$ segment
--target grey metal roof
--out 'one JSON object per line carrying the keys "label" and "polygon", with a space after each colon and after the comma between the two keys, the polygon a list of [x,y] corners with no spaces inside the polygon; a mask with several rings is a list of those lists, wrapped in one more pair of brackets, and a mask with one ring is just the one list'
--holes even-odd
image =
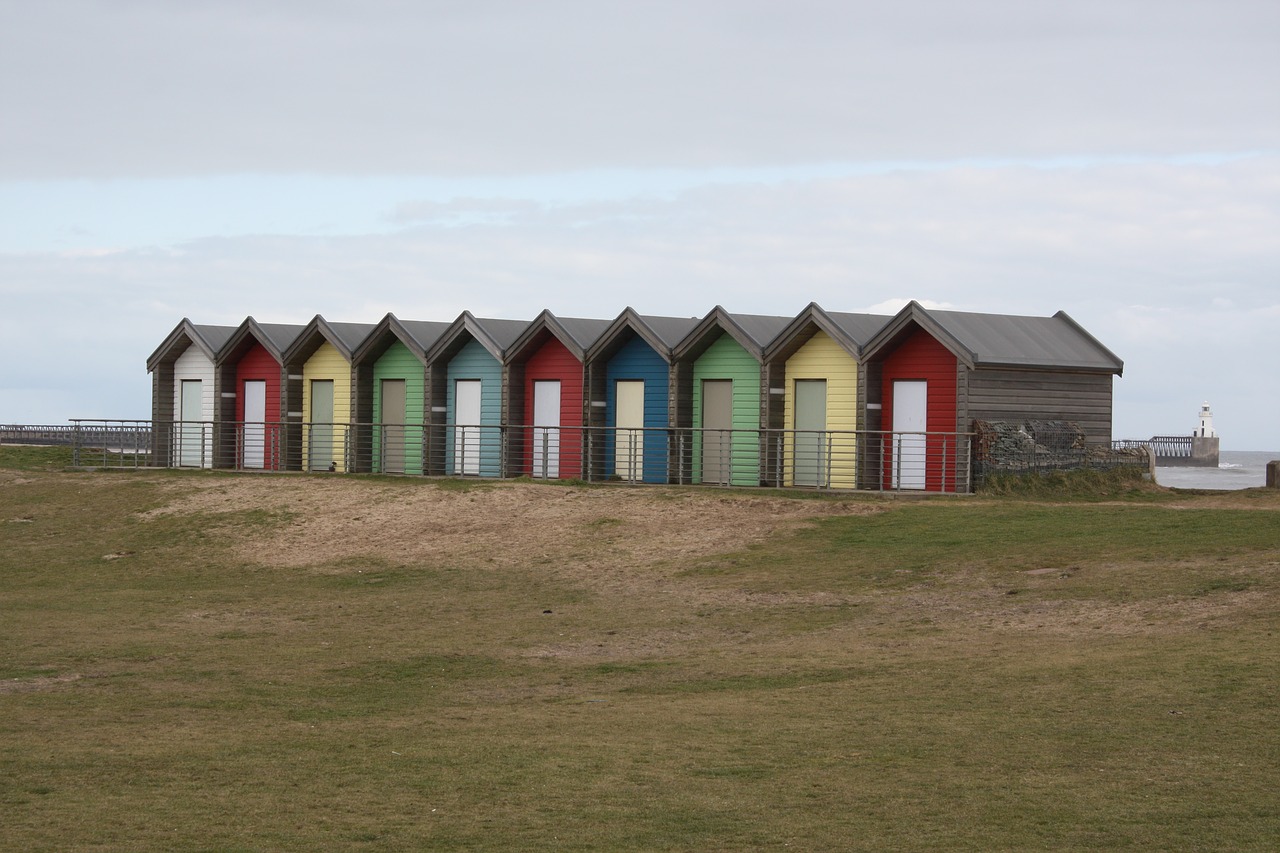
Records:
{"label": "grey metal roof", "polygon": [[687,336],[699,322],[701,318],[655,316],[647,315],[640,315],[640,318],[668,348],[672,348]]}
{"label": "grey metal roof", "polygon": [[835,325],[860,347],[864,346],[883,326],[893,318],[889,315],[881,315],[839,312],[825,312]]}
{"label": "grey metal roof", "polygon": [[254,322],[256,326],[263,336],[267,338],[267,342],[281,354],[290,347],[305,328],[306,325],[265,323]]}
{"label": "grey metal roof", "polygon": [[484,318],[472,318],[475,325],[485,333],[504,353],[515,341],[528,326],[531,321]]}
{"label": "grey metal roof", "polygon": [[182,354],[193,344],[211,359],[215,359],[219,351],[229,338],[237,331],[238,327],[233,327],[193,324],[188,318],[183,318],[152,353],[146,361],[148,371],[154,370],[159,364],[171,362]]}
{"label": "grey metal roof", "polygon": [[758,348],[762,349],[770,343],[795,318],[764,315],[757,315],[729,313],[728,316],[751,338]]}
{"label": "grey metal roof", "polygon": [[974,364],[1056,367],[1120,371],[1124,363],[1061,311],[1051,317],[1039,317],[929,310],[928,314],[943,329],[971,353]]}
{"label": "grey metal roof", "polygon": [[372,331],[376,324],[363,323],[331,322],[325,321],[328,328],[339,340],[348,353],[353,353]]}
{"label": "grey metal roof", "polygon": [[580,350],[584,351],[590,347],[613,322],[608,320],[581,318],[567,318],[555,317],[555,319],[565,331],[574,339]]}
{"label": "grey metal roof", "polygon": [[192,324],[192,328],[201,335],[214,356],[234,333],[238,327],[215,325],[200,325]]}
{"label": "grey metal roof", "polygon": [[431,321],[418,321],[402,320],[400,324],[420,348],[424,352],[432,347],[445,331],[449,329],[452,324],[447,322]]}

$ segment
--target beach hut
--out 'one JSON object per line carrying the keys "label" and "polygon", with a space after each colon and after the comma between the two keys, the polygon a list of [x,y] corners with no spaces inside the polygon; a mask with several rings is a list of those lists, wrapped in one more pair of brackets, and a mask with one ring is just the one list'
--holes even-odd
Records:
{"label": "beach hut", "polygon": [[445,322],[400,320],[389,312],[375,327],[355,351],[352,362],[355,379],[355,470],[383,473],[424,474],[424,451],[427,433],[425,402],[428,373],[426,353],[450,325]]}
{"label": "beach hut", "polygon": [[290,469],[314,471],[355,470],[354,439],[351,428],[354,417],[354,388],[352,362],[356,350],[374,328],[374,324],[330,322],[317,314],[285,353],[287,414],[289,430],[287,462]]}
{"label": "beach hut", "polygon": [[216,387],[214,365],[218,352],[235,330],[233,326],[197,325],[184,317],[147,360],[147,370],[152,376],[153,462],[158,466],[213,467],[215,460],[215,402],[221,389]]}
{"label": "beach hut", "polygon": [[699,318],[643,316],[628,307],[612,322],[585,354],[589,393],[588,418],[592,436],[600,439],[593,442],[593,468],[609,478],[665,484],[671,476],[670,428],[674,427],[670,390],[674,348],[698,324]]}
{"label": "beach hut", "polygon": [[864,403],[860,394],[859,371],[862,346],[891,318],[883,315],[829,312],[812,302],[779,334],[764,353],[771,439],[767,449],[772,479],[784,485],[850,489],[857,486],[856,452],[858,443],[855,431],[863,428]]}
{"label": "beach hut", "polygon": [[953,491],[968,488],[969,434],[975,421],[1063,421],[1078,425],[1089,443],[1110,444],[1113,377],[1122,374],[1123,362],[1061,310],[1050,317],[1039,317],[932,310],[913,301],[881,328],[864,347],[868,429],[885,431],[884,440],[877,445],[878,459],[865,459],[871,482],[884,488]]}
{"label": "beach hut", "polygon": [[429,397],[431,402],[430,473],[464,476],[503,477],[503,365],[506,352],[530,323],[526,320],[476,318],[465,310],[439,337],[427,354],[429,369]]}
{"label": "beach hut", "polygon": [[731,314],[718,305],[672,351],[675,362],[677,423],[688,428],[677,451],[680,481],[740,485],[758,485],[768,481],[761,453],[763,429],[767,425],[762,366],[764,349],[793,318],[775,316]]}
{"label": "beach hut", "polygon": [[557,317],[545,309],[526,328],[512,345],[505,358],[506,423],[513,428],[508,438],[508,456],[514,470],[537,478],[575,478],[583,476],[584,378],[584,354],[611,323],[607,320]]}
{"label": "beach hut", "polygon": [[219,392],[217,420],[221,446],[230,450],[218,464],[237,468],[275,470],[283,468],[285,434],[283,413],[284,393],[284,354],[305,327],[294,324],[259,323],[250,316],[234,332],[221,349],[215,363]]}

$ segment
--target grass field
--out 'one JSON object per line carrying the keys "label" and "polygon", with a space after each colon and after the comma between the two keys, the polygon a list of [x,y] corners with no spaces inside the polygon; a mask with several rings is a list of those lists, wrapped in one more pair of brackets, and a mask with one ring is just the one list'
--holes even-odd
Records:
{"label": "grass field", "polygon": [[763,492],[193,472],[69,472],[55,453],[0,446],[0,850],[816,850],[1275,849],[1280,827],[1280,491],[1180,494],[1134,484],[1065,484],[1058,494],[913,500],[850,496],[792,498]]}

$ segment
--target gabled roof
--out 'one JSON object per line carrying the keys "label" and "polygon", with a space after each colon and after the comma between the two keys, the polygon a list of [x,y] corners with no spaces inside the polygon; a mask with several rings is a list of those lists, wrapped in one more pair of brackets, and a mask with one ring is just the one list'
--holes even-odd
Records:
{"label": "gabled roof", "polygon": [[258,323],[251,315],[240,326],[236,328],[220,350],[216,359],[217,364],[223,364],[229,361],[238,361],[255,343],[261,344],[276,361],[283,364],[285,352],[306,326],[290,324]]}
{"label": "gabled roof", "polygon": [[226,342],[236,330],[236,327],[212,325],[196,325],[187,318],[183,318],[147,360],[147,369],[149,373],[163,363],[172,363],[193,344],[212,362]]}
{"label": "gabled roof", "polygon": [[508,349],[529,324],[529,321],[482,318],[476,318],[468,311],[463,311],[455,321],[447,326],[425,355],[429,363],[451,360],[469,339],[475,339],[497,361],[502,362]]}
{"label": "gabled roof", "polygon": [[820,330],[826,333],[854,359],[860,361],[864,345],[892,318],[887,315],[835,312],[827,312],[816,303],[811,303],[779,333],[766,349],[765,360],[770,362],[789,359]]}
{"label": "gabled roof", "polygon": [[1123,362],[1062,310],[1050,317],[1040,317],[930,310],[912,301],[880,330],[864,349],[864,359],[871,360],[881,358],[917,328],[923,329],[941,343],[969,368],[999,366],[1073,370],[1122,374]]}
{"label": "gabled roof", "polygon": [[372,330],[354,352],[352,361],[356,364],[378,359],[398,340],[420,361],[425,365],[427,361],[426,353],[449,327],[450,323],[427,321],[401,321],[392,313],[388,313]]}
{"label": "gabled roof", "polygon": [[610,357],[634,335],[644,340],[660,357],[670,364],[674,348],[699,322],[699,318],[669,317],[638,314],[633,308],[627,307],[599,336],[586,353],[586,360],[590,361]]}
{"label": "gabled roof", "polygon": [[681,360],[694,360],[709,348],[722,333],[728,334],[758,361],[762,361],[765,349],[794,318],[767,315],[731,314],[718,305],[698,323],[674,349],[673,358]]}
{"label": "gabled roof", "polygon": [[507,350],[505,359],[507,363],[522,361],[545,343],[548,337],[554,336],[580,361],[584,361],[587,349],[597,340],[610,324],[609,320],[577,318],[558,318],[548,310],[544,310],[529,324]]}
{"label": "gabled roof", "polygon": [[325,341],[334,346],[346,361],[351,362],[358,347],[375,328],[375,324],[338,322],[330,323],[317,314],[297,337],[285,353],[285,363],[295,363],[309,359]]}

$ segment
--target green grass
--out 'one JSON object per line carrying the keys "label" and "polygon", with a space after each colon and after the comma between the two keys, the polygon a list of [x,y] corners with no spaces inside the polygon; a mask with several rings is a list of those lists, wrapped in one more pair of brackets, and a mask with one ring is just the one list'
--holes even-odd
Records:
{"label": "green grass", "polygon": [[[814,503],[815,523],[727,555],[663,557],[604,576],[586,551],[570,566],[515,560],[498,569],[455,554],[407,561],[370,543],[366,553],[302,567],[273,561],[271,544],[301,519],[294,508],[146,514],[209,482],[206,475],[70,473],[0,460],[0,850],[307,850],[1198,849],[1271,850],[1280,828],[1275,782],[1280,762],[1280,494],[1098,500],[1077,490],[1065,501],[1021,498],[914,501],[843,499]],[[605,539],[627,536],[629,518],[591,506],[608,489],[583,492],[578,528]],[[366,479],[270,478],[283,496],[317,482],[367,488]],[[757,494],[687,489],[681,502],[752,501]],[[494,515],[492,524],[510,528],[516,554],[520,518]],[[453,481],[414,481],[403,489],[454,489]],[[628,493],[671,507],[671,492]],[[563,489],[546,488],[540,499],[563,503]],[[261,543],[261,559],[246,557],[244,542]],[[477,504],[507,489],[475,489]]]}

